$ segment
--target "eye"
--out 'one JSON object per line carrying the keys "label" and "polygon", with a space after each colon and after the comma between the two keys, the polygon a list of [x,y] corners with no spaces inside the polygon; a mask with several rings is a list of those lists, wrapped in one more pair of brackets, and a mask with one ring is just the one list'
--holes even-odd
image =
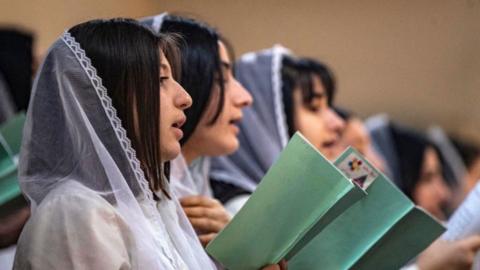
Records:
{"label": "eye", "polygon": [[167,80],[170,78],[167,76],[161,76],[160,79],[160,84],[162,84]]}
{"label": "eye", "polygon": [[310,112],[314,112],[316,113],[321,111],[322,110],[322,106],[318,104],[310,104],[308,105],[307,106],[308,110],[312,111]]}

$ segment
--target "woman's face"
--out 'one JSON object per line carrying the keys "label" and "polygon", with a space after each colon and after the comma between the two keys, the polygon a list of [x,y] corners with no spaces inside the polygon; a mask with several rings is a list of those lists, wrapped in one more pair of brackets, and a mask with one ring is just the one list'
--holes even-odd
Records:
{"label": "woman's face", "polygon": [[327,100],[328,98],[325,90],[319,78],[316,75],[313,80],[314,91],[315,91],[314,97],[310,104],[306,105],[303,101],[301,90],[299,89],[294,90],[293,94],[294,110],[294,121],[296,130],[300,131],[323,155],[330,160],[335,159],[339,153],[337,145],[339,141],[339,135],[344,127],[344,121],[329,107]]}
{"label": "woman's face", "polygon": [[370,135],[367,130],[362,120],[356,117],[352,117],[347,121],[344,129],[341,135],[340,141],[341,141],[339,150],[343,152],[347,147],[352,146],[357,150],[370,162],[380,171],[385,171],[385,166],[384,162],[380,156],[373,148],[371,141]]}
{"label": "woman's face", "polygon": [[442,175],[440,162],[437,154],[432,147],[428,147],[425,152],[419,181],[415,187],[412,196],[414,201],[433,215],[439,219],[443,220],[445,219],[445,215],[442,209],[449,201],[452,193],[446,184]]}
{"label": "woman's face", "polygon": [[189,156],[215,156],[233,153],[240,146],[237,137],[239,130],[237,123],[242,119],[242,108],[251,105],[252,101],[252,97],[240,83],[233,77],[232,70],[232,64],[226,49],[223,43],[219,41],[219,52],[221,61],[224,84],[224,106],[218,118],[212,125],[208,125],[216,112],[220,97],[220,88],[218,82],[214,86],[209,103],[205,112],[200,120],[198,125],[190,138],[185,144],[183,149],[184,153],[188,152]]}
{"label": "woman's face", "polygon": [[160,144],[162,161],[167,161],[173,159],[180,154],[180,145],[179,140],[183,137],[183,133],[180,127],[185,123],[186,119],[185,115],[183,111],[187,108],[191,106],[192,102],[191,98],[185,90],[176,82],[172,76],[171,66],[163,53],[161,53],[160,76]]}

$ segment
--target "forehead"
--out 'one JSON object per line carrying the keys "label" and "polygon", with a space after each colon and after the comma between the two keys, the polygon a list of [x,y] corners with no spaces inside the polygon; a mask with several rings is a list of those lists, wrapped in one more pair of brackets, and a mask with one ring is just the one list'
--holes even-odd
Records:
{"label": "forehead", "polygon": [[220,56],[220,60],[223,62],[230,63],[230,58],[227,51],[226,47],[224,43],[220,41],[218,41],[219,51]]}
{"label": "forehead", "polygon": [[319,76],[317,75],[313,75],[312,81],[313,83],[313,90],[315,94],[327,95],[326,91],[323,85]]}
{"label": "forehead", "polygon": [[168,60],[162,50],[160,50],[160,68],[163,69],[167,70],[170,69],[170,65]]}

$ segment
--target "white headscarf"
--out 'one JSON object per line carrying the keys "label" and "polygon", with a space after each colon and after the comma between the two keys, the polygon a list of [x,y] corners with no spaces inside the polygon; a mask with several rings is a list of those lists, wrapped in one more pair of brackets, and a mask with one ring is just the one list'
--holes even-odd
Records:
{"label": "white headscarf", "polygon": [[248,191],[253,191],[287,143],[289,138],[282,94],[282,82],[281,73],[283,56],[291,54],[288,50],[277,44],[273,48],[243,55],[235,65],[236,78],[251,94],[254,101],[252,106],[243,110],[243,118],[240,123],[240,131],[239,135],[240,147],[233,155],[212,159],[212,166],[211,175],[213,179],[229,183]]}
{"label": "white headscarf", "polygon": [[170,162],[170,180],[173,193],[179,198],[195,195],[200,195],[209,197],[213,197],[213,195],[209,180],[209,174],[211,163],[209,157],[201,157],[194,160],[188,165],[183,155],[179,155],[178,157]]}
{"label": "white headscarf", "polygon": [[[20,157],[19,180],[22,190],[31,202],[32,215],[48,193],[65,182],[75,182],[101,196],[113,206],[132,231],[136,249],[131,253],[136,255],[134,269],[176,269],[176,265],[185,265],[190,269],[214,269],[213,264],[204,251],[175,197],[171,200],[163,198],[157,206],[139,162],[114,107],[105,87],[84,51],[71,35],[67,31],[50,49],[34,83],[31,101],[24,130],[23,143]],[[175,249],[180,256],[175,257]]]}

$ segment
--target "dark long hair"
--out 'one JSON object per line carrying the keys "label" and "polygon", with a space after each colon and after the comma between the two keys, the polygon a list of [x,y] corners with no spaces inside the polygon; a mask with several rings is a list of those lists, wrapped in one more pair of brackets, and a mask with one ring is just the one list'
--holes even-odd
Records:
{"label": "dark long hair", "polygon": [[185,111],[187,121],[182,127],[184,134],[180,144],[185,144],[194,132],[200,120],[204,114],[211,100],[212,93],[215,85],[218,84],[220,91],[219,96],[220,96],[214,116],[209,120],[208,124],[213,125],[220,115],[224,104],[224,86],[218,42],[222,40],[217,32],[211,27],[204,23],[188,18],[172,15],[168,15],[163,21],[161,29],[161,33],[175,33],[181,36],[183,42],[179,43],[182,57],[182,77],[179,81],[182,86],[189,94],[192,98],[193,102],[192,106]]}
{"label": "dark long hair", "polygon": [[174,44],[168,36],[156,35],[150,30],[142,26],[134,20],[120,18],[108,20],[96,20],[77,25],[69,31],[90,58],[110,96],[129,138],[132,140],[132,144],[141,163],[142,168],[153,190],[164,190],[162,178],[163,173],[161,164],[160,147],[160,66],[160,50],[162,50],[171,64],[174,76],[179,76],[178,57]]}
{"label": "dark long hair", "polygon": [[413,200],[413,194],[416,187],[420,180],[422,168],[424,161],[425,151],[430,147],[435,151],[440,161],[441,161],[441,157],[440,152],[436,146],[425,136],[423,134],[409,128],[393,123],[392,123],[390,128],[398,157],[399,166],[401,174],[401,177],[399,185],[400,189],[409,197]]}
{"label": "dark long hair", "polygon": [[328,105],[332,106],[336,89],[334,76],[330,69],[324,64],[316,60],[309,58],[296,58],[289,56],[284,56],[282,60],[281,77],[282,75],[282,91],[283,101],[289,135],[292,136],[295,132],[294,114],[293,91],[297,89],[301,90],[303,104],[308,105],[312,102],[315,92],[313,80],[315,76],[318,76],[324,88],[327,99]]}

